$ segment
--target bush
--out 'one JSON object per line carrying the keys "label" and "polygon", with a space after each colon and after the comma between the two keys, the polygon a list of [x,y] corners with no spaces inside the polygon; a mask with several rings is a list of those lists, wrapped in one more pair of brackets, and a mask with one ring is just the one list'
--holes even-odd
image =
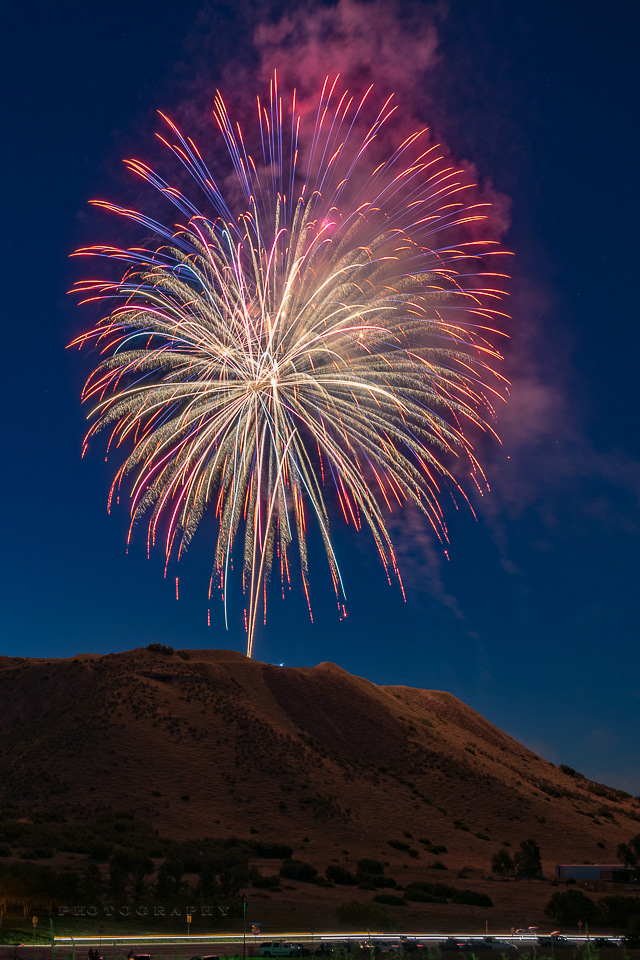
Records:
{"label": "bush", "polygon": [[405,899],[412,902],[423,903],[438,903],[443,904],[448,902],[445,897],[437,897],[421,891],[416,890],[411,892],[407,891],[405,893]]}
{"label": "bush", "polygon": [[625,942],[630,946],[632,945],[636,947],[640,946],[640,914],[636,914],[629,917],[625,930],[626,937]]}
{"label": "bush", "polygon": [[404,906],[407,902],[404,898],[388,894],[379,894],[373,898],[373,902],[395,906]]}
{"label": "bush", "polygon": [[91,859],[101,862],[105,862],[109,860],[114,851],[113,844],[97,841],[93,841],[88,846],[88,854]]}
{"label": "bush", "polygon": [[253,877],[252,884],[253,887],[259,889],[267,889],[277,891],[281,889],[280,882],[280,878],[277,876],[269,876],[265,877],[258,873]]}
{"label": "bush", "polygon": [[12,852],[10,848],[9,847],[4,845],[0,845],[0,857],[10,857]]}
{"label": "bush", "polygon": [[640,915],[640,898],[636,897],[620,895],[611,895],[598,900],[598,922],[603,926],[621,929],[626,927],[631,917]]}
{"label": "bush", "polygon": [[387,842],[389,846],[397,850],[406,852],[410,850],[410,845],[401,841],[397,840],[391,840]]}
{"label": "bush", "polygon": [[354,900],[342,903],[336,910],[337,919],[342,924],[362,929],[373,928],[391,929],[395,928],[395,922],[389,912],[383,905],[374,903],[364,903]]}
{"label": "bush", "polygon": [[357,861],[357,869],[363,873],[377,875],[382,875],[384,872],[384,868],[383,863],[375,859],[363,858]]}
{"label": "bush", "polygon": [[256,858],[288,860],[293,857],[293,848],[287,845],[279,843],[264,843],[256,841],[250,841],[250,847],[253,854]]}
{"label": "bush", "polygon": [[493,907],[493,903],[491,899],[488,895],[469,890],[462,890],[457,892],[452,899],[452,903],[477,906],[482,907]]}
{"label": "bush", "polygon": [[377,875],[374,875],[371,879],[374,885],[378,888],[395,888],[397,884],[396,880],[390,877],[385,877]]}
{"label": "bush", "polygon": [[597,915],[596,904],[580,890],[569,890],[565,892],[553,894],[544,910],[545,915],[554,918],[562,925],[577,926],[578,921],[588,924],[593,922]]}
{"label": "bush", "polygon": [[435,861],[437,862],[430,863],[429,866],[431,869],[444,870],[448,870],[448,868],[445,864],[440,861]]}
{"label": "bush", "polygon": [[343,885],[355,885],[359,882],[351,871],[337,864],[331,864],[326,869],[325,874],[328,880],[336,884]]}
{"label": "bush", "polygon": [[172,655],[175,653],[174,648],[170,646],[166,646],[160,643],[152,643],[147,646],[147,650],[154,652],[161,653],[167,655]]}
{"label": "bush", "polygon": [[281,877],[302,882],[314,882],[317,876],[317,870],[310,864],[294,859],[288,859],[282,865],[279,872]]}

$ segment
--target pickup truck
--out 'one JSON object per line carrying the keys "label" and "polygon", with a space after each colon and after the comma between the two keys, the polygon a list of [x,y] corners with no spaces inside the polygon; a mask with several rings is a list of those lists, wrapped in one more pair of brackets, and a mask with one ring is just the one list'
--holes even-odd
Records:
{"label": "pickup truck", "polygon": [[300,944],[284,941],[274,941],[260,944],[259,955],[262,957],[304,957],[310,955],[310,951]]}
{"label": "pickup truck", "polygon": [[541,946],[559,948],[569,948],[576,949],[579,945],[574,941],[572,941],[563,936],[555,935],[549,936],[538,936],[537,941]]}

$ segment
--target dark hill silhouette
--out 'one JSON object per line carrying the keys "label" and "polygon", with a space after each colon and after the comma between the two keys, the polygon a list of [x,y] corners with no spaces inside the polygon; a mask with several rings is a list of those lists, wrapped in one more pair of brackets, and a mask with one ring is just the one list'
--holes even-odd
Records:
{"label": "dark hill silhouette", "polygon": [[[448,693],[401,687],[379,687],[328,662],[309,669],[278,668],[231,651],[183,650],[172,653],[138,649],[119,654],[81,655],[71,659],[0,658],[0,803],[17,805],[24,817],[55,810],[69,818],[107,807],[130,810],[166,836],[177,839],[234,835],[289,843],[321,869],[344,847],[360,856],[386,856],[395,871],[405,866],[427,870],[431,855],[417,837],[448,848],[440,858],[450,869],[468,866],[487,871],[491,855],[507,841],[514,852],[521,840],[534,837],[540,845],[547,876],[556,862],[613,862],[617,844],[637,833],[640,804],[634,798],[572,774],[539,757]],[[420,857],[387,846],[406,832]]]}

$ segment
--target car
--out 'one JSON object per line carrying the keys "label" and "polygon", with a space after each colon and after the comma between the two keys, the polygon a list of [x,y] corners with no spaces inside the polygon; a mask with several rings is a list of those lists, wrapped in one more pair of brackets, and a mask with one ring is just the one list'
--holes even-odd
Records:
{"label": "car", "polygon": [[191,960],[220,960],[220,957],[215,955],[197,955],[193,957],[192,956]]}
{"label": "car", "polygon": [[617,948],[619,945],[617,941],[608,938],[602,937],[598,937],[590,940],[590,943],[596,947],[601,948]]}
{"label": "car", "polygon": [[271,942],[262,943],[259,949],[259,955],[262,957],[302,957],[310,955],[310,951],[306,948],[299,944],[286,941],[273,941]]}
{"label": "car", "polygon": [[490,936],[484,938],[485,945],[489,949],[501,952],[512,951],[517,951],[518,949],[517,945],[508,941],[502,940]]}
{"label": "car", "polygon": [[404,949],[403,944],[397,940],[382,940],[378,942],[380,951],[392,956],[401,954]]}
{"label": "car", "polygon": [[458,951],[471,949],[470,942],[471,941],[460,938],[452,937],[448,937],[447,939],[439,944],[440,948],[445,951]]}
{"label": "car", "polygon": [[560,935],[553,935],[549,936],[541,936],[537,938],[537,941],[540,945],[549,947],[564,949],[570,948],[574,949],[578,948],[578,943]]}

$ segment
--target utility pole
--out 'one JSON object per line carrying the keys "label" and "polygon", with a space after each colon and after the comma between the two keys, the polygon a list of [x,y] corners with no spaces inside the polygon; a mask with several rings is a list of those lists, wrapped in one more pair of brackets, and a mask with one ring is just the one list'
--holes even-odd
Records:
{"label": "utility pole", "polygon": [[243,901],[243,960],[245,960],[246,956],[246,905],[247,907],[246,901]]}

